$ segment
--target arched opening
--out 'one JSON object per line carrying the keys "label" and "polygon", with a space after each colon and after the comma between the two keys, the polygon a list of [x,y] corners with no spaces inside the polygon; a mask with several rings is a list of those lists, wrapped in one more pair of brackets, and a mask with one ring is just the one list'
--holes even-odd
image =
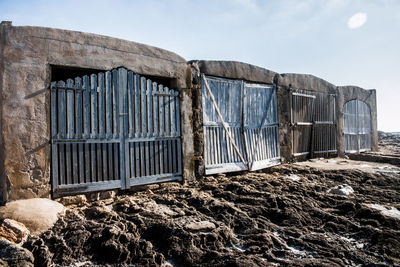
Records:
{"label": "arched opening", "polygon": [[367,151],[371,150],[371,115],[369,106],[366,103],[356,99],[346,102],[343,108],[343,122],[344,144],[345,153],[354,153]]}

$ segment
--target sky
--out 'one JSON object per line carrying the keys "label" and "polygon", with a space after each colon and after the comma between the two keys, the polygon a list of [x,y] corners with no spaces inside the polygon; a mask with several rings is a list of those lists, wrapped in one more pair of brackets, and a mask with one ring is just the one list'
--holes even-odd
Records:
{"label": "sky", "polygon": [[378,130],[400,132],[400,0],[229,0],[115,0],[111,1],[95,0],[46,1],[42,0],[0,0],[0,21],[7,20],[12,21],[14,26],[42,26],[87,32],[110,36],[155,46],[175,52],[186,59],[233,60],[252,64],[281,73],[301,73],[312,74],[337,85],[355,85],[367,89],[377,89]]}

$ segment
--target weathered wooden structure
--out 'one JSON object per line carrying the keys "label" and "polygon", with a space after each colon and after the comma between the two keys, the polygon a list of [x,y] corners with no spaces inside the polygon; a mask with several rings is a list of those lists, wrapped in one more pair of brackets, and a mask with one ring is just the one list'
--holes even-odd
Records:
{"label": "weathered wooden structure", "polygon": [[376,90],[365,90],[354,86],[338,87],[312,75],[294,74],[281,74],[245,63],[226,61],[187,61],[174,53],[150,46],[92,34],[38,27],[13,27],[10,22],[1,22],[0,28],[0,198],[3,203],[11,199],[39,197],[52,197],[111,189],[128,189],[132,186],[176,180],[192,181],[197,176],[233,171],[254,170],[293,160],[377,149],[376,108]]}

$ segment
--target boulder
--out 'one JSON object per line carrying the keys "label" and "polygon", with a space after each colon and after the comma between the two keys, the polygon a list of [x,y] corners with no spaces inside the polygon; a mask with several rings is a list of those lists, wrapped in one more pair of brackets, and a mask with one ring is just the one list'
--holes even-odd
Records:
{"label": "boulder", "polygon": [[6,240],[2,239],[0,239],[0,258],[2,261],[0,266],[10,266],[25,267],[34,266],[34,258],[31,252],[24,248],[16,244]]}
{"label": "boulder", "polygon": [[354,193],[354,191],[352,187],[346,184],[341,184],[343,185],[339,185],[328,190],[328,193],[339,195],[346,196],[348,196]]}
{"label": "boulder", "polygon": [[0,224],[0,239],[4,239],[18,244],[24,242],[27,238],[29,234],[29,230],[25,227],[25,225],[14,220],[10,219],[4,219]]}
{"label": "boulder", "polygon": [[33,199],[21,200],[13,201],[8,203],[4,206],[0,208],[0,218],[6,219],[7,218],[23,223],[29,230],[33,234],[38,235],[43,232],[51,228],[58,219],[58,215],[64,212],[65,210],[64,206],[60,203],[49,199],[35,198]]}

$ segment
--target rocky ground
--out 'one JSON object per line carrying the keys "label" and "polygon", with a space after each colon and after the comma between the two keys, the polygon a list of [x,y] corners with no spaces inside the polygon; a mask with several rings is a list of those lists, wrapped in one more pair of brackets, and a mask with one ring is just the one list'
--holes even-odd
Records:
{"label": "rocky ground", "polygon": [[[188,186],[174,183],[153,186],[141,191],[127,195],[118,195],[113,198],[92,202],[86,205],[71,206],[63,217],[59,219],[52,229],[38,236],[31,236],[23,246],[33,252],[36,266],[129,266],[284,266],[288,265],[311,266],[400,265],[400,169],[394,166],[357,163],[359,168],[347,168],[353,161],[336,159],[320,161],[337,167],[317,168],[311,164],[278,166],[254,173],[224,175],[205,177],[196,184]],[[346,169],[339,166],[346,165]]]}
{"label": "rocky ground", "polygon": [[400,156],[400,133],[394,134],[382,132],[378,132],[379,136],[379,152],[386,154],[398,156]]}

